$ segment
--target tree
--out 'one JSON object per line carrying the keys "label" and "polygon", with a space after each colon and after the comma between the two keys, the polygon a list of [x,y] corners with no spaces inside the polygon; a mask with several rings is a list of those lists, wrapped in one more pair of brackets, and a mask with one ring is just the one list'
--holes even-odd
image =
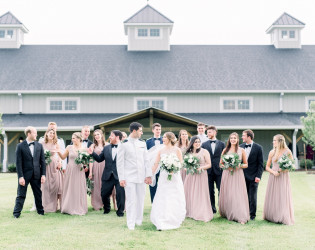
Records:
{"label": "tree", "polygon": [[301,119],[301,121],[304,127],[302,128],[303,136],[304,134],[303,138],[302,138],[305,143],[311,145],[315,151],[315,102],[311,102],[309,110],[307,111],[307,115],[306,117],[302,116]]}

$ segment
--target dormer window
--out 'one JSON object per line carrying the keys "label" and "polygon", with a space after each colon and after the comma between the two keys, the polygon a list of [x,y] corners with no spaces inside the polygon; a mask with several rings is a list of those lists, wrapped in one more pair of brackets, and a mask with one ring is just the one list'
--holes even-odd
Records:
{"label": "dormer window", "polygon": [[147,37],[148,35],[148,30],[146,29],[138,29],[138,37]]}
{"label": "dormer window", "polygon": [[0,30],[0,38],[5,38],[5,30]]}
{"label": "dormer window", "polygon": [[289,31],[289,38],[294,39],[295,37],[295,31]]}
{"label": "dormer window", "polygon": [[159,37],[160,35],[160,29],[150,29],[150,36],[153,37]]}
{"label": "dormer window", "polygon": [[7,30],[7,38],[8,38],[12,39],[13,35],[13,30]]}
{"label": "dormer window", "polygon": [[283,39],[287,39],[288,37],[286,29],[285,31],[284,29],[281,33],[282,40]]}

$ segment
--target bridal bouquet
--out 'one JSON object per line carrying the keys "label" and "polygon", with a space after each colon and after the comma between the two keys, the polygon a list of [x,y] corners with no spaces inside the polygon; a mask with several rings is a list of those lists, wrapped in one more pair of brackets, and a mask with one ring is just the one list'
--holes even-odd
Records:
{"label": "bridal bouquet", "polygon": [[48,165],[52,162],[51,157],[51,151],[49,150],[44,150],[44,153],[46,165]]}
{"label": "bridal bouquet", "polygon": [[241,161],[238,154],[234,153],[235,154],[226,154],[222,156],[223,166],[224,164],[223,169],[225,169],[232,168],[231,175],[233,175],[234,170],[238,167],[241,162]]}
{"label": "bridal bouquet", "polygon": [[180,170],[181,166],[181,164],[176,154],[172,153],[168,155],[162,155],[161,157],[160,164],[160,168],[165,171],[168,172],[168,178],[166,179],[171,180],[172,178],[172,173],[176,173]]}
{"label": "bridal bouquet", "polygon": [[187,174],[191,174],[193,175],[197,173],[198,174],[202,173],[202,169],[200,172],[198,169],[200,166],[199,162],[199,158],[196,157],[191,154],[186,154],[184,157],[183,167],[186,169]]}
{"label": "bridal bouquet", "polygon": [[294,165],[294,160],[291,159],[287,156],[289,155],[284,155],[279,159],[278,164],[279,162],[279,167],[283,170],[293,171],[295,170]]}
{"label": "bridal bouquet", "polygon": [[[80,164],[82,164],[84,166],[88,166],[89,163],[93,163],[93,157],[89,154],[86,152],[82,152],[78,151],[78,156],[75,160],[75,163],[79,165]],[[82,171],[83,167],[82,166],[80,170]]]}
{"label": "bridal bouquet", "polygon": [[86,179],[87,193],[90,197],[92,192],[92,191],[94,188],[94,181],[93,181],[88,178]]}

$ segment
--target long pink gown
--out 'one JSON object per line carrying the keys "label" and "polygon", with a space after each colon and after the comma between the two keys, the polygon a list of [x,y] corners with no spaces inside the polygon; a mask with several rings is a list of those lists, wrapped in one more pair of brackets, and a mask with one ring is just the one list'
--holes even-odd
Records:
{"label": "long pink gown", "polygon": [[57,167],[61,162],[61,160],[59,156],[56,152],[56,145],[48,143],[43,142],[42,144],[44,149],[44,150],[48,150],[51,151],[51,162],[46,167],[46,178],[45,183],[41,184],[42,194],[42,202],[44,209],[45,212],[55,212],[57,211],[58,201],[58,195],[62,195],[63,174],[57,168]]}
{"label": "long pink gown", "polygon": [[[231,221],[236,221],[240,223],[245,223],[250,220],[249,209],[249,205],[247,192],[245,179],[243,169],[240,168],[234,171],[233,176],[229,170],[223,170],[221,184],[220,188],[219,205],[219,210],[221,216],[226,218]],[[241,160],[242,158],[242,151],[240,147],[237,152]]]}
{"label": "long pink gown", "polygon": [[[281,172],[279,176],[275,177],[272,173],[269,176],[266,192],[263,215],[263,219],[273,222],[278,223],[289,225],[293,225],[295,221],[294,216],[294,211],[289,172]],[[272,159],[272,170],[276,171],[280,170],[279,165],[274,156]],[[283,153],[285,154],[288,152],[286,151]]]}
{"label": "long pink gown", "polygon": [[69,158],[68,163],[65,174],[64,180],[64,184],[62,197],[62,201],[61,212],[72,215],[84,215],[88,212],[87,199],[87,192],[86,183],[85,172],[80,170],[82,165],[83,164],[75,165],[75,159],[78,155],[78,153],[72,144],[69,148]]}
{"label": "long pink gown", "polygon": [[[208,177],[207,169],[200,174],[196,174],[192,175],[190,174],[186,175],[184,186],[185,195],[186,201],[186,217],[189,217],[193,219],[202,221],[207,222],[213,219],[213,213],[209,197]],[[206,150],[201,148],[200,152],[196,155],[200,161],[200,166],[204,166],[206,164],[204,154]]]}
{"label": "long pink gown", "polygon": [[[101,194],[102,179],[101,181],[102,176],[105,166],[105,161],[99,163],[96,161],[94,161],[93,164],[93,168],[92,170],[93,176],[92,180],[94,181],[94,187],[91,194],[91,201],[92,207],[96,210],[100,210],[102,207],[103,209],[103,204]],[[94,151],[97,155],[98,154],[102,153],[103,149],[103,147],[96,147]]]}

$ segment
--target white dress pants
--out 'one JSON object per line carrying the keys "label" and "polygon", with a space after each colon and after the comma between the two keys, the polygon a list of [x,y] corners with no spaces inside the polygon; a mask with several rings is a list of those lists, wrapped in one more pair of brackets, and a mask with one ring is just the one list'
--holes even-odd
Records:
{"label": "white dress pants", "polygon": [[133,230],[135,226],[135,224],[140,225],[142,224],[143,216],[144,203],[145,193],[145,183],[133,183],[127,182],[126,185],[125,189],[126,199],[126,209],[127,225],[129,229]]}

